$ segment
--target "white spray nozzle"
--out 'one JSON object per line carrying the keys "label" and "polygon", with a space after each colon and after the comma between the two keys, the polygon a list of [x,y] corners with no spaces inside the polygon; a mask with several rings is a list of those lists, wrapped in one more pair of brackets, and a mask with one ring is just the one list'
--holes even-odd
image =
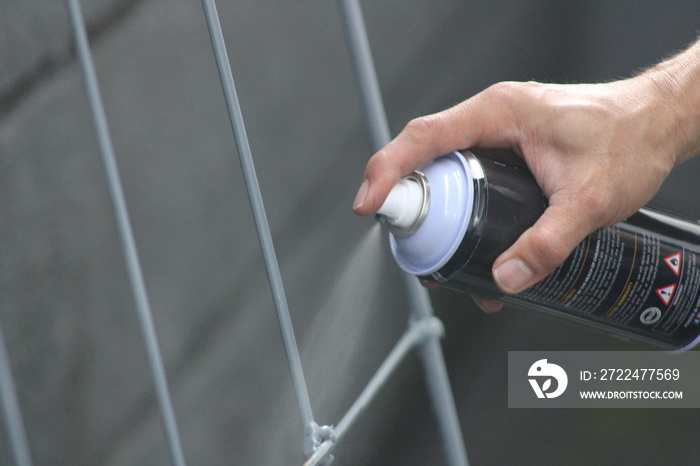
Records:
{"label": "white spray nozzle", "polygon": [[421,173],[417,172],[412,175],[401,180],[393,187],[384,203],[376,213],[385,217],[388,224],[394,232],[402,232],[405,234],[409,234],[419,226],[427,211],[429,195],[427,181]]}

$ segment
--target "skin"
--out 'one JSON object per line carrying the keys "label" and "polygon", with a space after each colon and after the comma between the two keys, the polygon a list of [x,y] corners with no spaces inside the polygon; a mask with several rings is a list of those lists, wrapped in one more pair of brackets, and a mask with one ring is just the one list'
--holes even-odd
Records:
{"label": "skin", "polygon": [[[576,245],[594,230],[624,220],[651,199],[674,167],[700,152],[700,44],[699,40],[683,52],[632,78],[608,83],[571,85],[512,82],[498,83],[450,109],[412,120],[398,136],[369,160],[353,208],[358,215],[374,214],[396,182],[430,160],[451,151],[476,147],[508,148],[521,155],[549,200],[549,207],[537,222],[493,263],[493,279],[505,294],[519,293],[541,280],[565,260]],[[501,304],[476,297],[476,302],[486,311],[497,311]]]}

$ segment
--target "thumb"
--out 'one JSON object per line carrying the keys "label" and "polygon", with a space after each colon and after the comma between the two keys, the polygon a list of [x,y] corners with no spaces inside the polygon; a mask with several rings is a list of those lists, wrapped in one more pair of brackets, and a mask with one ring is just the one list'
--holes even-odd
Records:
{"label": "thumb", "polygon": [[580,214],[581,209],[572,204],[565,205],[551,204],[533,226],[524,232],[512,246],[498,257],[494,263],[492,272],[494,281],[501,290],[508,294],[515,294],[523,291],[532,286],[544,278],[558,266],[563,263],[577,245],[594,229],[592,220]]}

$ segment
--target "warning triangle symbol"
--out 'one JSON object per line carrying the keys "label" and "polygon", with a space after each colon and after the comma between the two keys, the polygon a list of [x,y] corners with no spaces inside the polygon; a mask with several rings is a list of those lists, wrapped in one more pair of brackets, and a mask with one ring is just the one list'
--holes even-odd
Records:
{"label": "warning triangle symbol", "polygon": [[667,265],[674,273],[677,276],[679,276],[681,267],[681,253],[677,252],[664,258],[663,260]]}
{"label": "warning triangle symbol", "polygon": [[657,295],[661,299],[665,306],[669,305],[674,295],[676,288],[676,284],[672,284],[667,286],[661,287],[655,290]]}

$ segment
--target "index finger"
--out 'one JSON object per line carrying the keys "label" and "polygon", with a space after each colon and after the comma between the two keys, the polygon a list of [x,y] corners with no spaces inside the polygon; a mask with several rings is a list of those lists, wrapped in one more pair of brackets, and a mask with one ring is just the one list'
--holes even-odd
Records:
{"label": "index finger", "polygon": [[359,192],[353,208],[358,215],[368,215],[374,213],[383,203],[392,187],[402,178],[434,158],[456,150],[469,148],[483,143],[490,147],[511,147],[514,141],[512,109],[505,99],[492,97],[503,97],[503,93],[493,93],[493,87],[453,107],[438,113],[414,119],[408,123],[398,136],[372,157],[366,166],[363,184]]}

